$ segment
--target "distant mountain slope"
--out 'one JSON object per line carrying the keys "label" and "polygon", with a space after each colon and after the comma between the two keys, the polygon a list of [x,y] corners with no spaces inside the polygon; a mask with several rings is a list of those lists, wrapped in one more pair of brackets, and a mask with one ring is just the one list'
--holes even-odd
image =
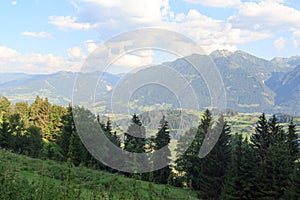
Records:
{"label": "distant mountain slope", "polygon": [[283,74],[277,74],[277,80],[276,78],[270,79],[268,83],[271,88],[275,91],[276,95],[275,99],[275,103],[281,110],[296,114],[300,112],[300,106],[299,102],[300,98],[300,65],[299,65],[290,72]]}
{"label": "distant mountain slope", "polygon": [[[231,52],[222,50],[213,52],[208,56],[194,54],[184,58],[180,58],[174,61],[163,63],[162,66],[168,66],[174,69],[182,75],[193,87],[199,99],[201,99],[201,107],[205,107],[210,106],[211,101],[207,85],[203,79],[193,67],[186,59],[190,59],[198,66],[207,65],[207,59],[213,60],[219,71],[223,80],[227,97],[227,107],[242,112],[275,112],[275,111],[296,113],[300,114],[300,106],[296,103],[300,96],[300,57],[296,56],[289,58],[275,58],[270,61],[254,56],[242,51]],[[53,74],[34,75],[19,73],[0,73],[0,94],[6,96],[14,102],[19,101],[27,101],[32,102],[38,94],[43,97],[48,97],[50,101],[56,104],[66,105],[72,101],[72,95],[74,82],[78,73],[66,72],[58,72]],[[141,88],[132,95],[130,101],[131,111],[148,110],[151,108],[161,109],[162,107],[173,108],[181,107],[175,94],[158,85],[157,87],[147,87]],[[109,110],[105,101],[108,101],[111,94],[111,90],[123,75],[118,75],[105,73],[99,85],[96,89],[96,106],[102,110]],[[101,72],[80,74],[86,79],[92,83],[100,79]],[[92,93],[88,95],[83,95],[81,101],[88,102],[86,98],[91,98]],[[88,87],[96,87],[88,83]]]}
{"label": "distant mountain slope", "polygon": [[[12,102],[21,101],[26,101],[30,102],[34,101],[35,97],[39,95],[43,97],[48,97],[50,101],[56,104],[66,105],[70,103],[71,101],[74,83],[76,79],[77,73],[67,72],[60,72],[52,74],[33,75],[21,74],[23,75],[16,74],[16,76],[10,74],[11,78],[8,78],[0,84],[0,94],[9,98]],[[100,87],[97,88],[99,93],[103,94],[107,92],[108,88],[112,87],[118,79],[119,75],[112,75],[106,72],[105,75],[101,82]],[[83,75],[88,80],[98,80],[101,73],[99,71],[94,73],[89,73]]]}

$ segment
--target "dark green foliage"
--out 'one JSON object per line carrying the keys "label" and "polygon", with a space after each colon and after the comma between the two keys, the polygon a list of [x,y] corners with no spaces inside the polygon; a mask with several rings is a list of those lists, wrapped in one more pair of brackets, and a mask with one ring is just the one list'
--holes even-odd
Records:
{"label": "dark green foliage", "polygon": [[0,127],[0,147],[6,149],[10,149],[12,148],[14,144],[13,143],[13,138],[10,126],[8,120],[4,117]]}
{"label": "dark green foliage", "polygon": [[145,130],[137,114],[134,114],[132,117],[132,121],[126,133],[125,134],[124,148],[125,150],[130,152],[141,153],[145,152],[146,137]]}
{"label": "dark green foliage", "polygon": [[265,159],[266,151],[269,146],[271,141],[271,137],[272,137],[269,132],[269,128],[267,120],[265,114],[263,113],[259,118],[257,125],[255,129],[255,133],[251,136],[251,142],[253,143],[254,147],[255,148],[258,155],[258,157],[261,163]]}
{"label": "dark green foliage", "polygon": [[[221,132],[220,136],[217,142],[211,151],[207,156],[202,159],[200,174],[200,187],[199,189],[200,193],[200,197],[204,199],[219,199],[221,194],[221,189],[223,186],[225,179],[225,175],[228,165],[230,158],[230,148],[229,144],[230,136],[230,128],[228,124],[224,120],[222,116],[218,120],[216,127],[221,126],[221,130],[215,130]],[[213,131],[212,133],[214,134],[218,133]]]}
{"label": "dark green foliage", "polygon": [[294,161],[296,161],[299,157],[299,148],[300,148],[299,144],[299,140],[298,136],[296,132],[296,125],[295,125],[293,120],[291,120],[289,125],[288,128],[287,140],[290,152],[291,159]]}
{"label": "dark green foliage", "polygon": [[24,123],[26,128],[30,127],[29,126],[29,106],[27,102],[18,102],[14,104],[13,110],[15,114],[19,114],[21,118],[21,119]]}
{"label": "dark green foliage", "polygon": [[4,118],[2,117],[6,115],[7,115],[11,113],[11,104],[10,102],[6,97],[2,96],[0,98],[0,119]]}
{"label": "dark green foliage", "polygon": [[156,151],[160,150],[159,156],[158,154],[153,154],[157,156],[152,156],[152,161],[155,169],[156,167],[157,169],[156,164],[159,163],[167,163],[169,164],[165,167],[161,169],[157,170],[153,172],[153,178],[154,182],[163,184],[167,184],[168,183],[168,179],[171,173],[170,163],[171,161],[170,156],[171,158],[171,153],[168,145],[169,145],[171,139],[170,136],[170,131],[168,126],[168,122],[166,121],[164,115],[160,122],[160,126],[158,132],[153,140],[154,146],[154,151]]}
{"label": "dark green foliage", "polygon": [[222,190],[222,199],[256,199],[260,196],[258,188],[256,181],[256,174],[257,170],[255,154],[253,150],[247,140],[243,140],[242,135],[236,134],[233,138],[231,144],[231,155],[230,162],[226,174],[226,178],[224,186]]}
{"label": "dark green foliage", "polygon": [[26,131],[24,137],[24,150],[25,154],[34,157],[40,157],[42,153],[42,136],[40,128],[39,128],[35,126],[30,126]]}
{"label": "dark green foliage", "polygon": [[73,117],[72,110],[73,109],[70,105],[67,107],[67,111],[65,115],[63,116],[62,117],[62,125],[63,123],[61,135],[58,141],[62,151],[62,155],[63,155],[65,161],[67,160],[69,151],[71,137],[73,133],[73,132],[77,131],[75,129],[75,125]]}
{"label": "dark green foliage", "polygon": [[30,120],[31,124],[40,128],[42,132],[44,137],[46,137],[48,127],[50,123],[51,105],[47,98],[45,100],[37,96],[33,104],[31,104],[30,109]]}
{"label": "dark green foliage", "polygon": [[281,142],[276,144],[272,144],[267,150],[266,159],[262,166],[262,171],[261,175],[262,185],[260,189],[263,193],[263,198],[276,199],[282,199],[285,191],[286,191],[289,185],[289,177],[292,172],[293,163],[290,162],[288,146],[285,142]]}
{"label": "dark green foliage", "polygon": [[300,195],[299,191],[300,185],[300,163],[297,163],[297,164],[294,169],[293,174],[291,176],[291,181],[289,186],[284,195],[285,199],[300,199]]}

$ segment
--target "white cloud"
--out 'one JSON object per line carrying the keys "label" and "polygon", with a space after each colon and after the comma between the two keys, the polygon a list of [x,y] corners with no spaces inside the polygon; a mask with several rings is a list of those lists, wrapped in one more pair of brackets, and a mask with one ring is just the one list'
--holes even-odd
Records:
{"label": "white cloud", "polygon": [[38,73],[51,73],[63,70],[70,71],[78,70],[82,64],[81,61],[71,61],[67,59],[60,55],[56,56],[52,54],[45,54],[35,53],[23,54],[13,49],[4,46],[0,46],[0,67],[1,71],[10,72],[15,72]]}
{"label": "white cloud", "polygon": [[293,45],[296,49],[299,48],[299,44],[297,39],[295,38],[293,38],[292,41]]}
{"label": "white cloud", "polygon": [[183,0],[190,3],[201,4],[205,6],[216,7],[235,7],[240,5],[241,3],[241,1],[239,0]]}
{"label": "white cloud", "polygon": [[14,6],[17,5],[17,1],[13,1],[10,3]]}
{"label": "white cloud", "polygon": [[107,29],[111,31],[113,30],[117,30],[117,32],[124,31],[141,26],[150,25],[160,25],[163,20],[167,15],[171,14],[169,11],[169,5],[168,0],[137,0],[124,0],[120,1],[116,0],[111,1],[107,0],[102,1],[92,0],[76,0],[80,2],[84,1],[85,3],[79,10],[77,17],[83,22],[89,21],[92,24],[96,23],[99,29],[103,30]]}
{"label": "white cloud", "polygon": [[153,60],[153,51],[151,50],[143,50],[141,51],[135,52],[126,54],[117,59],[113,64],[118,66],[127,67],[137,67],[146,66],[152,64]]}
{"label": "white cloud", "polygon": [[85,46],[88,52],[88,53],[92,53],[98,46],[95,41],[91,40],[86,40],[84,43]]}
{"label": "white cloud", "polygon": [[261,1],[257,3],[255,2],[246,2],[239,6],[239,10],[237,14],[229,18],[229,20],[233,25],[234,27],[242,29],[249,29],[257,31],[266,30],[271,32],[278,31],[293,31],[300,28],[300,11],[282,4],[285,1],[274,1],[269,0],[265,1]]}
{"label": "white cloud", "polygon": [[283,37],[282,37],[278,38],[278,39],[274,41],[274,45],[275,47],[278,51],[282,51],[284,49],[286,41]]}
{"label": "white cloud", "polygon": [[0,46],[0,59],[12,58],[18,56],[19,54],[17,51],[4,46]]}
{"label": "white cloud", "polygon": [[55,25],[56,27],[57,25],[59,29],[64,30],[72,29],[79,30],[86,30],[91,29],[97,27],[97,24],[83,23],[77,22],[77,21],[76,17],[66,16],[50,16],[49,19],[49,23]]}
{"label": "white cloud", "polygon": [[30,37],[39,38],[50,38],[54,37],[50,34],[45,32],[34,32],[24,31],[26,32],[22,32],[21,35]]}
{"label": "white cloud", "polygon": [[74,47],[69,49],[68,48],[67,53],[69,58],[74,59],[82,59],[86,58],[86,55],[82,52],[81,48],[77,47]]}
{"label": "white cloud", "polygon": [[122,6],[122,0],[99,0],[101,1],[97,0],[79,0],[79,1],[92,3],[101,5],[101,6],[110,8],[113,7]]}

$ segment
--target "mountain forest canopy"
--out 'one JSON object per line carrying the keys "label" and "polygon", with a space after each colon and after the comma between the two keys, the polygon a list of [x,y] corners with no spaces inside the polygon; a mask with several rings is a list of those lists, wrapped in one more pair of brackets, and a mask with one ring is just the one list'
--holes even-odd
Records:
{"label": "mountain forest canopy", "polygon": [[[15,154],[20,154],[39,159],[65,162],[74,167],[84,167],[100,171],[106,171],[112,174],[118,174],[131,178],[136,181],[144,180],[149,182],[149,191],[153,190],[153,184],[162,184],[166,186],[161,196],[167,198],[169,194],[169,187],[173,186],[196,192],[197,198],[204,199],[299,199],[299,162],[299,140],[297,132],[297,124],[293,118],[287,123],[281,123],[276,115],[270,116],[262,113],[258,118],[251,134],[232,133],[230,122],[226,121],[226,116],[213,116],[211,110],[206,110],[202,115],[197,127],[192,127],[177,139],[173,137],[167,118],[163,115],[154,135],[146,139],[145,132],[147,128],[143,123],[139,114],[132,114],[131,123],[124,132],[117,131],[112,118],[96,116],[88,110],[82,107],[62,106],[51,104],[48,99],[37,96],[33,103],[22,102],[12,103],[5,97],[0,97],[0,148],[5,151],[10,151]],[[127,173],[113,169],[95,159],[82,142],[76,128],[73,114],[74,110],[97,122],[105,135],[114,145],[129,152],[148,153],[150,162],[155,166],[157,159],[164,160],[168,165],[161,169],[145,173]],[[209,131],[213,120],[222,125],[220,131],[220,136],[208,155],[203,158],[199,158],[199,152],[205,137],[214,132]],[[159,157],[150,154],[164,147],[167,147]],[[4,190],[0,188],[0,197],[6,198]],[[0,174],[0,181],[7,181],[8,179]],[[173,140],[176,144],[176,148],[171,147]],[[176,158],[172,160],[172,154],[176,154]],[[114,155],[107,155],[113,159]],[[216,136],[210,135],[211,139]],[[137,189],[138,185],[132,187]]]}

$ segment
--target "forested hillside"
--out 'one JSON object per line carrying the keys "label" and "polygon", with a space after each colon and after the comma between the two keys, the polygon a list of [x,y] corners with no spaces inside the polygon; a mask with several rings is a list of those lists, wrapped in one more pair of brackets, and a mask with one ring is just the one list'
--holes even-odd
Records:
{"label": "forested hillside", "polygon": [[[189,129],[186,133],[179,138],[175,149],[170,148],[173,139],[167,119],[163,115],[156,133],[151,138],[144,138],[146,129],[141,120],[141,115],[133,114],[131,123],[123,133],[117,132],[112,123],[113,119],[96,116],[85,108],[69,106],[65,107],[51,104],[47,99],[37,97],[33,103],[19,102],[13,104],[5,97],[0,98],[0,128],[1,168],[0,178],[1,184],[0,195],[1,199],[29,199],[47,199],[46,195],[54,194],[70,198],[76,197],[67,195],[74,195],[86,199],[80,195],[104,195],[106,199],[191,199],[194,195],[201,199],[299,199],[300,168],[299,163],[299,141],[294,120],[290,118],[287,124],[282,125],[276,116],[267,117],[264,113],[260,115],[253,130],[248,134],[232,133],[230,125],[224,116],[215,116],[208,110],[201,114],[198,125]],[[170,164],[163,168],[152,172],[142,173],[126,173],[109,167],[95,159],[85,147],[81,141],[74,122],[73,111],[80,113],[99,124],[102,133],[116,146],[129,152],[152,154],[167,145],[160,157],[148,156],[154,167],[158,159],[162,159]],[[206,138],[215,139],[219,130],[221,134],[209,154],[203,157],[199,157],[201,146],[210,141]],[[98,176],[96,171],[89,171],[87,168],[99,171],[99,178],[102,182],[92,181],[89,186],[89,180]],[[20,154],[49,161],[34,160],[26,157],[20,157],[13,154]],[[212,121],[216,121],[216,127],[220,128],[215,132],[211,126]],[[105,180],[101,174],[111,178],[116,177],[113,182]],[[109,149],[105,154],[113,159]],[[176,155],[172,162],[171,157],[173,150]],[[187,190],[177,190],[170,186],[182,188]],[[153,184],[165,184],[165,188]],[[63,188],[62,193],[57,192],[58,188]],[[29,194],[42,196],[28,197]],[[59,161],[61,165],[49,160]],[[19,175],[26,176],[20,180]],[[132,183],[132,187],[127,186]]]}

